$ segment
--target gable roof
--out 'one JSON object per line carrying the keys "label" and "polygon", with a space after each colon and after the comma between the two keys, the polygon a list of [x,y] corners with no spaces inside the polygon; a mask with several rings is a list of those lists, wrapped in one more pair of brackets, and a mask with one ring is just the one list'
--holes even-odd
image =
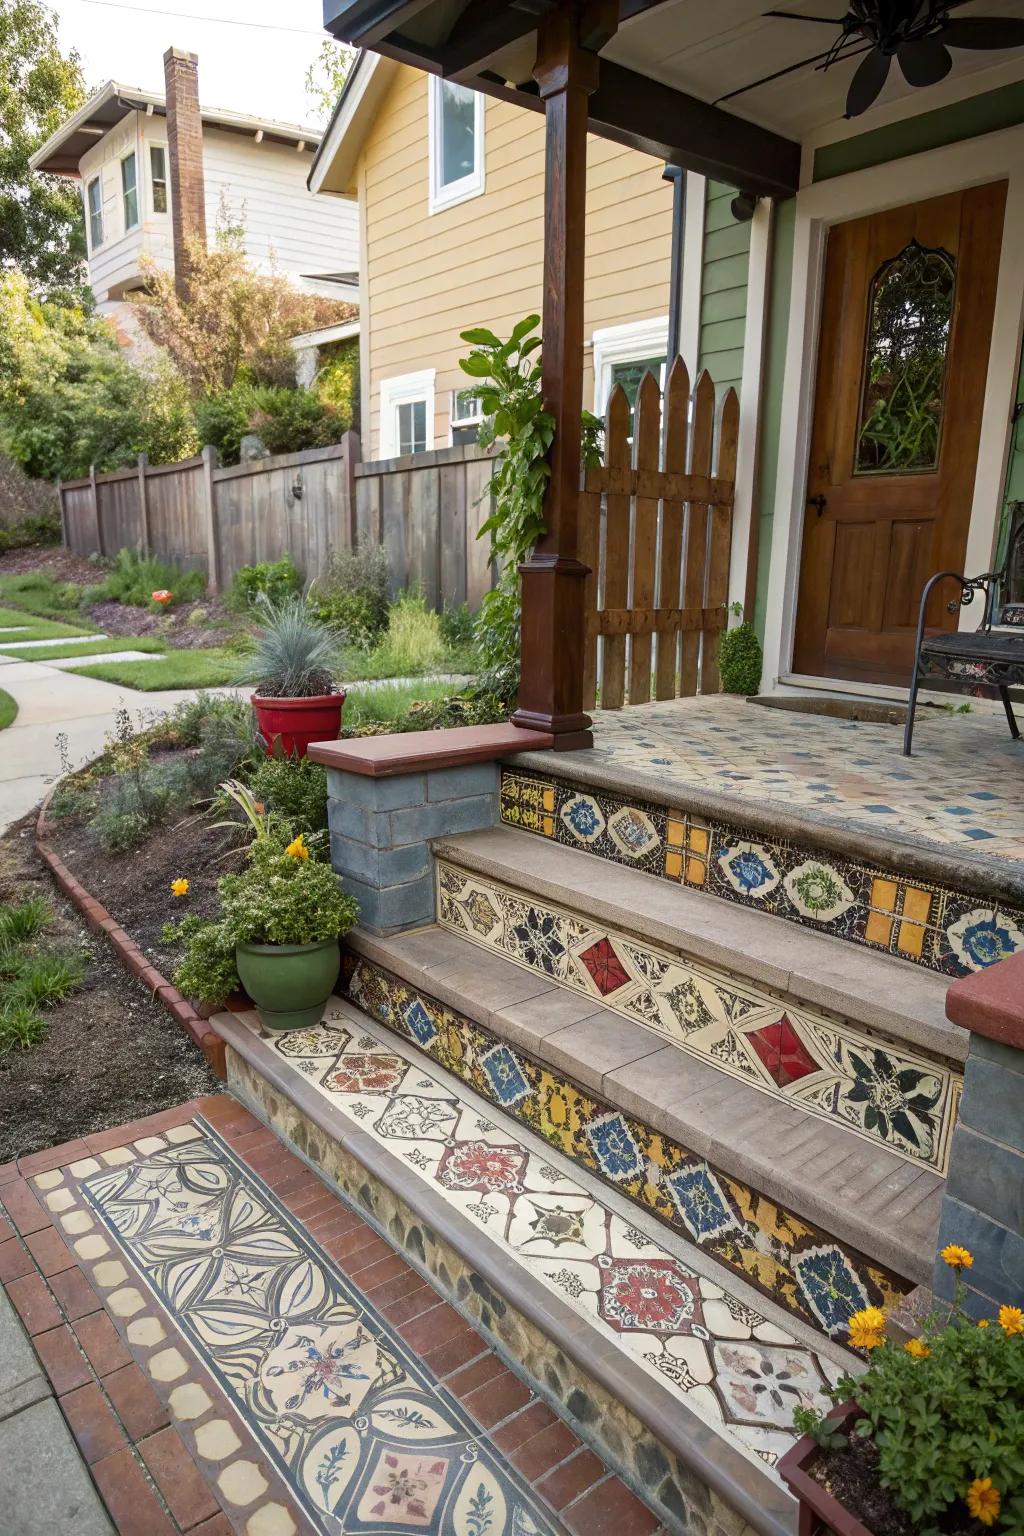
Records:
{"label": "gable roof", "polygon": [[[78,179],[79,163],[87,151],[130,112],[142,110],[151,115],[166,115],[164,94],[150,91],[109,80],[30,157],[30,169]],[[265,140],[315,150],[320,141],[319,129],[200,105],[203,124],[250,137],[260,132]]]}
{"label": "gable roof", "polygon": [[363,50],[357,56],[315,155],[307,183],[311,191],[353,197],[357,194],[352,179],[356,160],[363,142],[398,67],[394,60]]}

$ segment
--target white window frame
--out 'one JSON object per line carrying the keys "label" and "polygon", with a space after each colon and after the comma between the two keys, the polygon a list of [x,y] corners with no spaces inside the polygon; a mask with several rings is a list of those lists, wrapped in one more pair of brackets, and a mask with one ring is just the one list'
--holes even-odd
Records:
{"label": "white window frame", "polygon": [[[136,147],[119,157],[120,192],[122,217],[125,235],[141,225],[141,208],[139,176],[139,158]],[[135,201],[135,218],[132,223],[128,223],[127,210],[127,202],[129,191],[125,185],[124,169],[128,160],[134,161],[135,180],[132,190]]]}
{"label": "white window frame", "polygon": [[[614,364],[636,362],[655,355],[667,355],[668,341],[668,316],[663,316],[594,330],[592,339],[594,382],[594,414],[604,419],[611,390],[612,369]],[[660,387],[664,388],[664,376],[659,381]]]}
{"label": "white window frame", "polygon": [[[459,428],[474,427],[478,428],[483,424],[485,417],[480,402],[480,396],[473,397],[472,401],[460,400],[464,393],[463,388],[459,388],[451,390],[449,409],[449,442],[454,443],[454,429]],[[460,404],[464,405],[473,404],[473,414],[466,416],[458,416],[457,412]]]}
{"label": "white window frame", "polygon": [[[149,205],[151,213],[154,217],[167,217],[170,213],[169,150],[167,144],[161,141],[148,141],[147,146],[147,170],[149,197]],[[164,210],[156,210],[154,196],[156,181],[153,170],[153,151],[160,151],[164,158],[164,175],[162,179],[165,190],[166,206]]]}
{"label": "white window frame", "polygon": [[[88,245],[90,254],[100,248],[104,242],[103,196],[102,174],[98,172],[93,176],[87,179],[85,192],[86,210],[86,222],[88,233]],[[95,214],[99,224],[99,239],[94,238],[93,221],[94,214],[90,203],[91,190],[95,185],[98,189],[98,204]]]}
{"label": "white window frame", "polygon": [[441,183],[442,137],[441,77],[433,75],[428,79],[429,169],[429,212],[433,214],[478,196],[485,191],[485,148],[484,144],[485,100],[482,93],[474,91],[474,130],[475,164],[472,172],[447,185]]}
{"label": "white window frame", "polygon": [[425,402],[426,426],[425,452],[434,448],[435,416],[435,369],[428,369],[382,380],[380,384],[380,456],[386,459],[399,457],[398,406],[421,401]]}

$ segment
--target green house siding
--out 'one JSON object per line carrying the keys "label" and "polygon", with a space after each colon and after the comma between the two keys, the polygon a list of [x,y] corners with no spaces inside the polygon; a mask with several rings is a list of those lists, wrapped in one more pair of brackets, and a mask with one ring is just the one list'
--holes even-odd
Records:
{"label": "green house siding", "polygon": [[758,486],[754,515],[758,518],[758,565],[754,623],[759,638],[764,641],[766,603],[774,518],[775,491],[778,468],[786,349],[791,293],[796,199],[790,199],[777,205],[773,230],[771,257],[771,281],[768,310],[761,406],[760,439],[761,444]]}
{"label": "green house siding", "polygon": [[739,391],[742,372],[750,241],[750,224],[733,219],[730,206],[736,190],[716,182],[708,183],[705,210],[701,309],[700,316],[699,367],[708,369],[720,393],[731,384]]}
{"label": "green house siding", "polygon": [[821,147],[814,153],[813,179],[817,182],[1016,125],[1024,121],[1024,82],[1016,82],[983,94]]}

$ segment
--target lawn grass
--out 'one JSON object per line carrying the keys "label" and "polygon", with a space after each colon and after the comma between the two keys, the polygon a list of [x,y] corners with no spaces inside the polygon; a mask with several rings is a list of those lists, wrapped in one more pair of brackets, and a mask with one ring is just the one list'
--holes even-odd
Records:
{"label": "lawn grass", "polygon": [[[20,635],[6,637],[10,640],[26,640],[56,637],[66,637],[84,634],[94,634],[98,632],[94,624],[82,620],[69,624],[37,616],[22,608],[0,607],[0,628],[28,626]],[[6,638],[0,635],[0,643]]]}
{"label": "lawn grass", "polygon": [[342,673],[344,677],[362,680],[385,680],[398,677],[411,677],[436,674],[455,675],[474,674],[480,670],[480,656],[472,646],[446,648],[438,655],[429,656],[425,661],[408,654],[397,654],[385,643],[372,649],[344,646],[341,655]]}
{"label": "lawn grass", "polygon": [[448,697],[453,692],[452,684],[436,681],[393,683],[371,688],[349,688],[343,712],[343,726],[353,730],[368,722],[395,724],[407,714],[411,704],[418,701]]}
{"label": "lawn grass", "polygon": [[[238,655],[219,649],[194,649],[169,652],[151,661],[100,662],[75,669],[76,673],[144,692],[156,692],[174,689],[214,687],[233,684],[237,679],[241,664]],[[124,649],[135,648],[133,642],[122,645]]]}
{"label": "lawn grass", "polygon": [[166,642],[150,637],[126,636],[103,638],[76,643],[72,640],[66,645],[58,645],[22,650],[17,649],[18,639],[31,637],[12,637],[7,641],[0,635],[0,653],[23,660],[46,662],[88,655],[100,656],[106,653],[133,650],[149,654],[163,654],[167,649]]}
{"label": "lawn grass", "polygon": [[18,711],[18,705],[12,696],[0,688],[0,731],[13,723]]}
{"label": "lawn grass", "polygon": [[49,619],[76,621],[85,589],[79,584],[61,582],[44,572],[23,573],[0,575],[0,601],[12,607]]}

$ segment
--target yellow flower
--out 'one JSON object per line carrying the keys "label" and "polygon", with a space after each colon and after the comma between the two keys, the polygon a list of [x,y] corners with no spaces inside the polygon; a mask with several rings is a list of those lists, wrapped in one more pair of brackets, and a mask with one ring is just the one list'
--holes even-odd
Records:
{"label": "yellow flower", "polygon": [[1004,1305],[999,1308],[998,1320],[1005,1334],[1010,1336],[1024,1333],[1024,1313],[1019,1307]]}
{"label": "yellow flower", "polygon": [[303,834],[299,834],[287,847],[285,851],[287,855],[297,860],[308,860],[309,856],[309,851],[305,844]]}
{"label": "yellow flower", "polygon": [[967,1249],[955,1244],[949,1244],[941,1250],[941,1257],[948,1266],[955,1269],[963,1269],[973,1267],[973,1256]]}
{"label": "yellow flower", "polygon": [[878,1347],[884,1340],[885,1313],[882,1309],[870,1306],[853,1314],[849,1320],[850,1341],[853,1347],[868,1350]]}
{"label": "yellow flower", "polygon": [[916,1359],[922,1359],[930,1356],[930,1351],[926,1344],[919,1338],[915,1337],[905,1343],[904,1348],[906,1352]]}
{"label": "yellow flower", "polygon": [[966,1495],[966,1501],[970,1514],[984,1525],[991,1526],[999,1515],[1001,1504],[1001,1496],[999,1490],[994,1486],[990,1477],[975,1479],[968,1488]]}
{"label": "yellow flower", "polygon": [[987,1329],[990,1325],[988,1318],[979,1320],[977,1325],[979,1329]]}
{"label": "yellow flower", "polygon": [[185,897],[189,890],[189,882],[187,878],[180,877],[172,880],[170,887],[173,895],[177,898]]}

